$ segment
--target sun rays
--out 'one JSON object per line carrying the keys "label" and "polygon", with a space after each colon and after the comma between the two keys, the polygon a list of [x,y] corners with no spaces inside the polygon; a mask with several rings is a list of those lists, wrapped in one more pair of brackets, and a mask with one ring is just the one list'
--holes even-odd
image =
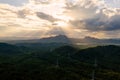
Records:
{"label": "sun rays", "polygon": [[[62,34],[66,35],[70,37],[79,37],[79,38],[87,36],[92,36],[96,37],[99,35],[103,38],[107,37],[108,38],[112,38],[114,37],[119,38],[120,36],[118,32],[120,31],[119,23],[120,15],[120,9],[118,3],[119,0],[110,0],[112,1],[106,0],[87,0],[89,1],[83,0],[17,0],[12,2],[10,1],[6,1],[0,0],[0,38],[6,36],[4,37],[12,36],[13,38],[16,37],[21,37],[27,38],[27,36],[31,37],[32,39],[34,38],[38,38],[56,35]],[[95,32],[97,34],[94,36]],[[102,29],[101,27],[102,25]]]}

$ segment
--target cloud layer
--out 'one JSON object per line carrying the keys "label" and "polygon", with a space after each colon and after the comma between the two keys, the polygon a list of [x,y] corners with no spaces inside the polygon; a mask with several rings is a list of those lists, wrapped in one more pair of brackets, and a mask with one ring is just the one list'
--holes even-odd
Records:
{"label": "cloud layer", "polygon": [[100,38],[120,38],[119,32],[120,30],[120,8],[119,4],[116,4],[119,2],[114,2],[113,0],[109,1],[110,0],[22,0],[10,1],[0,0],[0,39],[2,39],[4,37],[6,40],[8,37],[12,37],[14,40],[14,37],[21,37],[25,39],[46,37],[49,36],[55,35],[64,34],[70,37],[74,37],[72,36],[79,38],[87,36],[90,36]]}

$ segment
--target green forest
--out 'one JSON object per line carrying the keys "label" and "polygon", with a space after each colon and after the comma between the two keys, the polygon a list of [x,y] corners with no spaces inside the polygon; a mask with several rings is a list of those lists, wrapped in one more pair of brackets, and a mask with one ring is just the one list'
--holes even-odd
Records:
{"label": "green forest", "polygon": [[7,44],[8,43],[0,43],[0,80],[93,80],[93,76],[94,78],[94,80],[120,80],[120,46],[110,45],[101,46],[82,48],[74,46],[76,45],[59,44],[53,43],[55,44],[41,44],[37,45],[36,43],[36,47],[31,45],[23,46]]}

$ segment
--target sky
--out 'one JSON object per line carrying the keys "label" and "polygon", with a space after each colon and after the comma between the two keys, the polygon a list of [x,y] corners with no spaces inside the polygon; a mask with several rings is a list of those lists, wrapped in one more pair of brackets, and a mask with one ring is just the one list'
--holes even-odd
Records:
{"label": "sky", "polygon": [[106,38],[120,38],[120,7],[119,2],[120,4],[120,0],[0,0],[0,40],[10,40],[29,39],[36,39],[40,38],[53,36],[60,35],[65,35],[72,38],[83,38],[87,36],[93,37],[101,39]]}

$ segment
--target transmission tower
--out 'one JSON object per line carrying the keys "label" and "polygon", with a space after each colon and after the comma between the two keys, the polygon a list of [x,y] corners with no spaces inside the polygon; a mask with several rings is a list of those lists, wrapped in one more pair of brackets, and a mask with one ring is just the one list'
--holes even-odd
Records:
{"label": "transmission tower", "polygon": [[93,67],[92,78],[91,80],[95,80],[96,69],[97,65],[97,59],[95,59]]}
{"label": "transmission tower", "polygon": [[56,62],[56,66],[58,69],[59,65],[59,61],[57,56]]}

